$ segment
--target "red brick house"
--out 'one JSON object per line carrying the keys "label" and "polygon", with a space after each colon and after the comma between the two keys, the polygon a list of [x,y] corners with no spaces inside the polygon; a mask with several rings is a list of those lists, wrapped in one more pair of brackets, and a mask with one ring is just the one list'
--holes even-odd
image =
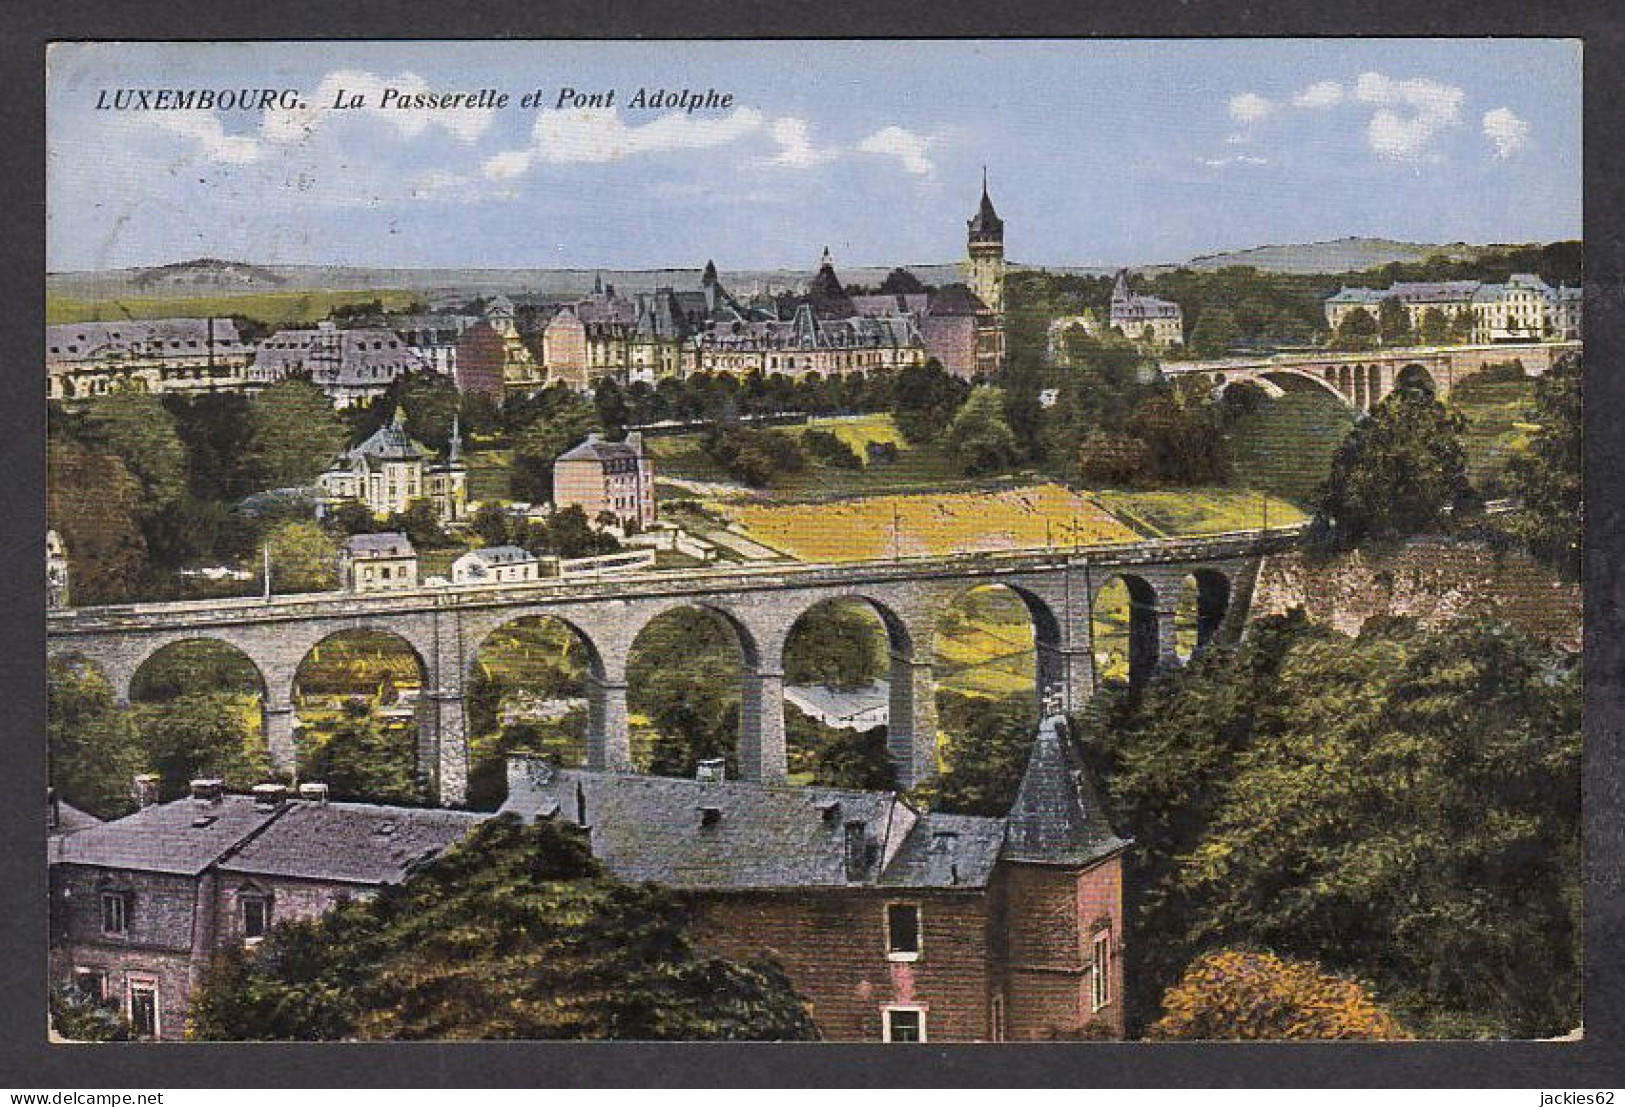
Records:
{"label": "red brick house", "polygon": [[595,856],[620,879],[660,883],[688,893],[698,939],[719,954],[740,959],[771,957],[784,967],[828,1040],[949,1041],[1041,1040],[1089,1033],[1123,1034],[1121,856],[1128,844],[1109,828],[1061,719],[1042,725],[1016,802],[1005,818],[921,813],[895,794],[556,769],[543,759],[511,758],[507,810],[529,818],[560,818],[587,829]]}
{"label": "red brick house", "polygon": [[280,786],[260,786],[254,796],[225,794],[219,781],[197,781],[191,798],[145,807],[129,817],[51,837],[52,977],[119,1006],[140,1037],[174,1040],[184,1037],[190,998],[218,951],[262,937],[275,921],[317,916],[344,898],[369,895],[382,885],[401,882],[419,865],[457,841],[485,816],[466,812],[326,802],[319,787],[302,790],[302,799],[288,800]]}

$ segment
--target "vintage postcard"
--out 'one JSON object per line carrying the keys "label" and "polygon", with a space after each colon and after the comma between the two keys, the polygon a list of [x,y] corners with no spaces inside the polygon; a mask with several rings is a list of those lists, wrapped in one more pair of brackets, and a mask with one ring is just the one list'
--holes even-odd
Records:
{"label": "vintage postcard", "polygon": [[894,1043],[1581,1037],[1581,57],[1574,39],[1256,40],[70,42],[48,51],[46,316],[49,846],[49,1033],[56,1042],[574,1039]]}

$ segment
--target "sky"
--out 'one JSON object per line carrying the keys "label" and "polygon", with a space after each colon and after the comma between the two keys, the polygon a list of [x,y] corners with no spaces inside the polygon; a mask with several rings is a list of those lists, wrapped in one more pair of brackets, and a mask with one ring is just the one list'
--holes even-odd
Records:
{"label": "sky", "polygon": [[[150,265],[208,256],[266,264],[344,264],[374,267],[617,268],[695,267],[712,257],[722,269],[812,268],[825,245],[847,266],[950,262],[960,259],[985,164],[1012,262],[1082,266],[1174,262],[1214,251],[1360,235],[1423,242],[1521,242],[1581,236],[1581,45],[1575,40],[1312,40],[833,42],[680,42],[72,43],[53,46],[48,61],[48,267],[53,271]],[[295,89],[296,106],[266,110],[98,110],[98,97],[132,89]],[[402,110],[380,106],[382,94],[486,90],[512,97],[504,109]],[[727,107],[691,111],[631,107],[638,89],[715,91],[733,97]],[[557,106],[561,90],[615,95],[614,106]],[[333,110],[340,89],[365,97],[365,107]]]}

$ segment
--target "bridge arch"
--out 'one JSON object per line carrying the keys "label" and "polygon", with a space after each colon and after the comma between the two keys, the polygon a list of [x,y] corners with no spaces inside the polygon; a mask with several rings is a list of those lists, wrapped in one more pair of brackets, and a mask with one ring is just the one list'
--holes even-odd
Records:
{"label": "bridge arch", "polygon": [[1176,652],[1181,662],[1188,661],[1209,646],[1218,635],[1229,613],[1232,596],[1230,577],[1220,570],[1200,566],[1186,575],[1181,582],[1176,625]]}
{"label": "bridge arch", "polygon": [[1096,584],[1090,603],[1091,630],[1097,683],[1125,682],[1134,687],[1149,680],[1165,659],[1174,656],[1174,607],[1163,602],[1157,589],[1147,576],[1120,570]]}
{"label": "bridge arch", "polygon": [[1420,389],[1433,396],[1439,395],[1438,384],[1432,372],[1424,365],[1411,361],[1399,368],[1394,375],[1393,391],[1398,391],[1402,389]]}
{"label": "bridge arch", "polygon": [[307,647],[292,672],[288,701],[296,715],[292,735],[297,774],[328,783],[335,798],[353,797],[378,802],[412,802],[426,797],[440,768],[439,734],[431,715],[434,673],[416,643],[396,630],[358,625],[329,631]]}

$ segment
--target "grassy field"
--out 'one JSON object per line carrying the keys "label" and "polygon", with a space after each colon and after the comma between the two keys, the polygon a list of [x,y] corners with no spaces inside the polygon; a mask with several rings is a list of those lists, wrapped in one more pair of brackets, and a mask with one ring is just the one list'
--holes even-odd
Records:
{"label": "grassy field", "polygon": [[713,503],[708,505],[743,527],[749,537],[802,560],[818,562],[841,562],[980,551],[1128,542],[1139,537],[1091,499],[1054,483],[995,491],[901,495],[806,503]]}
{"label": "grassy field", "polygon": [[1312,392],[1289,392],[1265,403],[1256,410],[1237,416],[1229,425],[1227,432],[1238,475],[1245,484],[1300,503],[1308,502],[1329,474],[1332,458],[1353,423],[1353,413],[1331,395],[1318,391]]}
{"label": "grassy field", "polygon": [[1199,535],[1260,528],[1267,516],[1270,527],[1305,521],[1307,517],[1299,507],[1279,497],[1246,489],[1216,488],[1194,488],[1140,492],[1100,491],[1096,495],[1101,505],[1125,522],[1151,537]]}
{"label": "grassy field", "polygon": [[325,290],[317,291],[264,292],[233,295],[197,296],[176,295],[91,301],[47,295],[46,312],[48,324],[108,320],[242,315],[272,326],[314,322],[327,317],[335,307],[366,304],[379,300],[386,310],[404,310],[421,301],[417,294],[403,290],[377,290],[357,291]]}
{"label": "grassy field", "polygon": [[511,498],[510,486],[511,476],[511,450],[477,450],[465,455],[468,471],[468,498],[473,501],[505,500]]}
{"label": "grassy field", "polygon": [[[906,442],[889,414],[814,419],[805,424],[773,429],[798,439],[810,429],[828,430],[847,443],[864,459],[868,442],[891,442],[900,449],[897,461],[869,464],[858,470],[833,469],[809,458],[805,472],[786,476],[766,492],[772,495],[791,496],[802,499],[830,496],[870,495],[909,490],[973,487],[976,483],[960,476],[936,443],[912,445]],[[700,434],[651,437],[648,441],[658,475],[698,481],[729,483],[734,479],[702,451]]]}
{"label": "grassy field", "polygon": [[1496,485],[1510,458],[1528,445],[1528,431],[1523,427],[1534,415],[1534,380],[1493,381],[1474,376],[1461,381],[1451,393],[1449,405],[1467,418],[1468,426],[1463,438],[1467,453],[1468,472],[1475,486],[1495,494]]}
{"label": "grassy field", "polygon": [[938,628],[935,645],[935,672],[939,690],[994,697],[1033,692],[1035,688],[1034,634],[1030,614],[1021,599],[1006,587],[988,587],[970,590],[950,606]]}

